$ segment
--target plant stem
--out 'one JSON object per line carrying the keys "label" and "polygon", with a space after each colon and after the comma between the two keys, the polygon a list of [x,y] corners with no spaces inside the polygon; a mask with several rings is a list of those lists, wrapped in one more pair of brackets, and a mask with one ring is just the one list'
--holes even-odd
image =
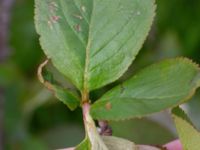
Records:
{"label": "plant stem", "polygon": [[88,103],[89,105],[90,100],[89,99],[89,95],[87,91],[88,90],[84,90],[82,93],[82,104],[85,105],[83,104]]}
{"label": "plant stem", "polygon": [[100,146],[103,149],[107,150],[107,148],[103,141],[102,140],[98,132],[94,122],[91,116],[90,115],[90,105],[89,103],[85,103],[82,105],[83,113],[83,117],[84,123],[86,134],[86,138],[89,138],[91,146],[91,149],[94,150],[99,149]]}
{"label": "plant stem", "polygon": [[82,107],[83,111],[83,119],[86,133],[88,134],[92,128],[93,129],[96,128],[95,124],[91,117],[89,113],[90,111],[90,104],[88,103],[83,103]]}

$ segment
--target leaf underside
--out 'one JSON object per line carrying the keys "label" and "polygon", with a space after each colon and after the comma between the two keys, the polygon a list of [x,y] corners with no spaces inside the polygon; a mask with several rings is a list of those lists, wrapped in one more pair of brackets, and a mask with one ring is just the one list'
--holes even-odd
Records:
{"label": "leaf underside", "polygon": [[[122,138],[111,136],[103,136],[101,137],[106,146],[108,150],[161,150],[160,148],[152,147],[153,146],[141,145],[136,145],[132,142],[128,140]],[[92,148],[90,142],[88,138],[86,138],[80,145],[75,148],[75,150],[91,150]],[[105,150],[105,148],[103,148],[100,146],[98,150]],[[96,148],[95,150],[97,150]]]}
{"label": "leaf underside", "polygon": [[105,144],[108,148],[110,150],[137,150],[136,145],[132,142],[128,141],[128,140],[112,136],[103,136],[102,138]]}
{"label": "leaf underside", "polygon": [[[102,136],[101,138],[103,142],[105,145],[104,147],[100,144],[99,143],[98,148],[94,149],[94,146],[90,144],[90,140],[87,138],[78,146],[77,146],[75,150],[138,150],[135,144],[134,143],[124,139],[112,136]],[[98,141],[95,142],[98,143]]]}
{"label": "leaf underside", "polygon": [[66,105],[67,105],[70,110],[74,110],[80,105],[80,101],[78,97],[75,93],[73,93],[67,89],[64,88],[55,81],[52,74],[48,71],[47,70],[43,70],[43,67],[49,62],[47,61],[46,61],[42,64],[41,64],[38,70],[38,76],[42,84],[52,92],[56,98],[62,102]]}
{"label": "leaf underside", "polygon": [[134,59],[142,45],[150,29],[153,20],[155,7],[154,0],[76,0],[35,0],[35,21],[37,32],[39,33],[41,45],[46,54],[52,61],[55,67],[63,74],[80,90],[86,89],[89,91],[99,88],[116,80],[126,71]]}
{"label": "leaf underside", "polygon": [[91,114],[95,119],[106,120],[120,120],[144,116],[153,113],[158,112],[162,110],[167,108],[174,107],[184,102],[189,99],[193,95],[195,91],[200,85],[200,71],[198,66],[187,59],[181,58],[177,58],[163,61],[159,63],[153,65],[144,69],[127,81],[118,86],[114,88],[108,92],[92,105],[91,110]]}
{"label": "leaf underside", "polygon": [[173,109],[172,114],[174,120],[179,136],[180,139],[183,146],[184,150],[199,150],[200,146],[200,132],[197,131],[188,119],[187,115],[181,109],[177,107],[178,108]]}

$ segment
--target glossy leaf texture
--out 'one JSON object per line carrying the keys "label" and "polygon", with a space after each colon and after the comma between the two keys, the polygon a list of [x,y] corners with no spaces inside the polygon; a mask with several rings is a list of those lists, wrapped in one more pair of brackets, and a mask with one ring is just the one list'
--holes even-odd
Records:
{"label": "glossy leaf texture", "polygon": [[177,107],[178,108],[173,109],[172,114],[177,130],[178,131],[179,137],[183,146],[183,149],[188,150],[199,150],[200,146],[200,132],[197,131],[194,127],[190,121],[189,121],[187,116],[183,110]]}
{"label": "glossy leaf texture", "polygon": [[37,32],[39,33],[41,45],[46,54],[52,61],[55,67],[63,74],[70,79],[73,84],[80,90],[85,90],[90,91],[99,88],[116,80],[127,70],[139,51],[148,33],[153,20],[155,8],[154,0],[74,0],[35,0],[36,4],[35,5],[35,21]]}
{"label": "glossy leaf texture", "polygon": [[38,70],[38,77],[41,83],[54,94],[55,97],[66,105],[67,105],[70,110],[75,110],[80,104],[80,100],[76,94],[72,92],[67,89],[64,88],[55,81],[52,74],[46,70],[43,70],[43,69],[48,62],[48,60],[45,61],[45,62],[41,64]]}
{"label": "glossy leaf texture", "polygon": [[168,108],[173,107],[185,102],[187,100],[193,95],[195,91],[200,85],[200,70],[198,66],[189,60],[184,58],[178,58],[176,59],[171,59],[162,61],[144,69],[132,77],[132,78],[118,86],[112,89],[104,95],[96,102],[92,105],[91,110],[91,114],[95,119],[110,120],[120,120],[132,118],[145,116]]}

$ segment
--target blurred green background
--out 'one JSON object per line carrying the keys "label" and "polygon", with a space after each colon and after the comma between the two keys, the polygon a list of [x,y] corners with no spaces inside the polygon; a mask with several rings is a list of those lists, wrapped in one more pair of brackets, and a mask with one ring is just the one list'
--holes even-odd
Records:
{"label": "blurred green background", "polygon": [[[9,48],[9,55],[2,59],[0,63],[0,87],[1,109],[0,113],[4,112],[3,118],[0,122],[4,125],[1,129],[2,139],[2,145],[0,149],[11,150],[48,150],[69,147],[77,144],[84,138],[84,129],[82,123],[82,116],[80,108],[73,113],[63,104],[54,98],[51,93],[44,88],[39,82],[36,74],[38,65],[45,59],[44,54],[41,49],[38,42],[39,38],[35,31],[33,19],[34,15],[34,4],[33,0],[13,0],[12,8],[10,11],[10,24],[8,29],[9,37],[7,44]],[[176,0],[172,1],[160,0],[157,3],[157,15],[148,38],[145,43],[140,53],[128,72],[116,82],[106,87],[91,93],[91,98],[95,99],[100,96],[108,89],[131,76],[138,70],[150,64],[162,59],[180,56],[185,56],[190,58],[197,63],[200,63],[200,1]],[[111,122],[114,135],[126,138],[137,143],[150,144],[163,144],[177,138],[173,123],[167,111],[141,119],[136,119],[120,122]],[[200,91],[198,91],[194,98],[190,102],[183,106],[198,129],[200,129]],[[61,83],[64,79],[56,70],[49,66]],[[4,8],[0,7],[0,12]],[[1,54],[4,51],[0,49]]]}

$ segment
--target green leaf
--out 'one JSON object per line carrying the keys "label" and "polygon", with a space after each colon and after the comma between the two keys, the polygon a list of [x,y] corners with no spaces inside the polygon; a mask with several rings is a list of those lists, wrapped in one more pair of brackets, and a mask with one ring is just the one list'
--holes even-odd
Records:
{"label": "green leaf", "polygon": [[195,91],[200,85],[200,70],[198,66],[187,59],[177,58],[163,61],[146,68],[138,73],[130,79],[124,83],[116,87],[108,92],[98,101],[93,104],[91,108],[91,114],[94,118],[102,120],[116,120],[127,119],[136,117],[140,117],[160,111],[164,109],[176,106],[184,102],[189,99],[193,95]]}
{"label": "green leaf", "polygon": [[78,97],[76,96],[71,92],[67,91],[67,89],[65,89],[59,86],[54,85],[53,88],[56,98],[57,98],[66,105],[71,109],[69,110],[74,110],[80,105],[80,101]]}
{"label": "green leaf", "polygon": [[91,144],[88,138],[87,137],[74,149],[77,150],[90,150],[91,148]]}
{"label": "green leaf", "polygon": [[101,87],[118,79],[128,68],[139,51],[150,29],[153,20],[155,7],[154,0],[87,0],[83,1],[79,0],[58,0],[54,1],[50,0],[36,0],[35,18],[36,28],[41,37],[40,39],[41,45],[46,54],[52,61],[55,67],[63,74],[71,80],[71,81],[78,89],[90,91]]}
{"label": "green leaf", "polygon": [[200,102],[200,90],[199,88],[195,95],[189,102],[185,104],[183,108],[184,108],[184,110],[187,114],[190,119],[197,128],[198,129],[200,129],[200,116],[199,118],[200,112],[200,108],[199,110]]}
{"label": "green leaf", "polygon": [[49,72],[46,70],[44,73],[43,68],[48,62],[48,60],[47,60],[43,63],[42,63],[38,69],[38,77],[41,83],[45,85],[48,89],[54,93],[55,97],[59,99],[62,102],[69,107],[70,110],[74,110],[80,105],[80,101],[78,97],[74,93],[70,92],[62,87],[53,79],[53,75]]}
{"label": "green leaf", "polygon": [[[155,144],[161,145],[165,144],[175,138],[174,133],[173,133],[165,126],[164,126],[157,122],[146,118],[141,118],[143,119],[134,119],[123,121],[118,122],[114,121],[108,123],[111,127],[113,131],[113,136],[122,137],[131,141],[133,141],[136,143],[142,143],[146,145],[151,145],[157,143]],[[138,134],[133,134],[136,133]]]}
{"label": "green leaf", "polygon": [[183,148],[186,150],[199,150],[200,144],[200,132],[197,131],[193,126],[190,121],[188,123],[188,118],[186,114],[181,109],[177,107],[178,108],[173,109],[172,114],[179,136],[180,139],[182,144],[183,144]]}

